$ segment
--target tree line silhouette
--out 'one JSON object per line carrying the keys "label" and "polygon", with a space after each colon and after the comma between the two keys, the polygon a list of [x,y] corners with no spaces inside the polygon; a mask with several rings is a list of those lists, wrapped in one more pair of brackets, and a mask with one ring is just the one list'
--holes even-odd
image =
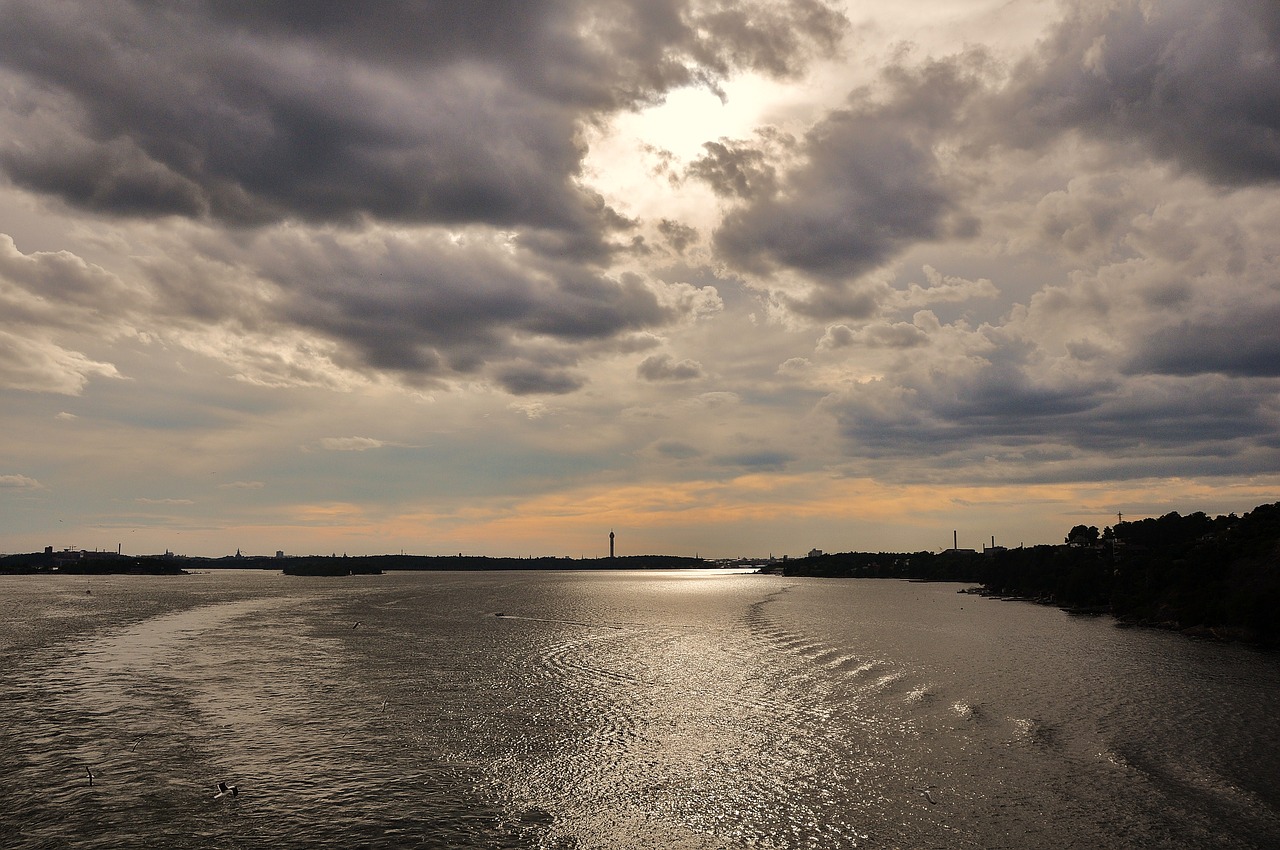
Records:
{"label": "tree line silhouette", "polygon": [[985,595],[1025,598],[1082,612],[1113,614],[1125,623],[1174,628],[1198,635],[1247,641],[1269,646],[1280,646],[1280,503],[1262,505],[1239,517],[1233,514],[1211,518],[1201,511],[1185,516],[1176,512],[1099,529],[1081,524],[1071,529],[1061,545],[1040,545],[1016,549],[952,550],[906,554],[843,553],[798,559],[784,565],[786,575],[873,577],[978,583]]}

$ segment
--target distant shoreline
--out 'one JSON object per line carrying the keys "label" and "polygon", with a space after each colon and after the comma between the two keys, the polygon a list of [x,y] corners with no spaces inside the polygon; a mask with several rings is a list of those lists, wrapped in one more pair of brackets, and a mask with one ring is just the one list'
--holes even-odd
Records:
{"label": "distant shoreline", "polygon": [[219,558],[200,558],[168,554],[155,556],[126,556],[113,553],[76,552],[46,552],[4,556],[0,561],[0,575],[40,574],[45,575],[105,575],[118,574],[183,575],[191,572],[228,569],[279,570],[290,575],[336,576],[385,573],[391,571],[573,570],[682,569],[716,568],[717,564],[695,557],[659,555],[640,555],[590,559],[546,557],[523,558],[472,556],[377,555],[373,556],[230,556]]}

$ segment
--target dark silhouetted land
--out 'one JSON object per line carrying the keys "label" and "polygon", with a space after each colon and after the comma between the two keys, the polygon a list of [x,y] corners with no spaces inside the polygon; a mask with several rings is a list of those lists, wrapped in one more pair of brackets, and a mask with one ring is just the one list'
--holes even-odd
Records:
{"label": "dark silhouetted land", "polygon": [[1105,528],[1075,526],[1060,545],[1042,545],[1016,549],[958,550],[904,554],[841,553],[797,559],[782,566],[786,575],[846,577],[893,577],[906,579],[971,582],[980,585],[985,595],[1029,599],[1083,613],[1112,613],[1123,622],[1176,629],[1201,636],[1248,641],[1270,646],[1280,645],[1280,503],[1262,505],[1240,517],[1233,514],[1211,518],[1200,511],[1184,517],[1177,512]]}

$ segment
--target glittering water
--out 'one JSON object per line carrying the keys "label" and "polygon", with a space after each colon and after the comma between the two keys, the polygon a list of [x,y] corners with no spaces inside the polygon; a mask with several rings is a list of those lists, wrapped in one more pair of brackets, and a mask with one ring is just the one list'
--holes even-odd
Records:
{"label": "glittering water", "polygon": [[[311,579],[238,571],[176,577],[0,577],[0,846],[7,848],[171,847],[572,848],[1276,847],[1280,839],[1280,657],[1068,616],[1057,610],[959,595],[956,585],[807,580],[707,572],[409,573],[342,579]],[[239,795],[213,798],[219,780],[238,785]]]}

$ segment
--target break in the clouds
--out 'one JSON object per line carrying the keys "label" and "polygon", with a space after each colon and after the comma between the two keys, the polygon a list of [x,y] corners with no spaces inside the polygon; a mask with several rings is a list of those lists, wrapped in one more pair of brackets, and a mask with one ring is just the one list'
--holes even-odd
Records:
{"label": "break in the clouds", "polygon": [[[660,0],[340,3],[0,0],[0,421],[4,535],[122,526],[121,504],[185,507],[149,523],[213,551],[310,551],[321,533],[343,550],[583,551],[577,536],[615,526],[647,551],[662,551],[673,522],[694,550],[739,552],[743,540],[770,550],[918,547],[919,522],[958,527],[985,505],[1010,537],[1056,539],[1082,515],[1251,508],[1280,486],[1280,12],[1271,0],[920,0],[910,11],[831,0]],[[936,507],[865,523],[870,504],[912,506],[913,495]]]}

